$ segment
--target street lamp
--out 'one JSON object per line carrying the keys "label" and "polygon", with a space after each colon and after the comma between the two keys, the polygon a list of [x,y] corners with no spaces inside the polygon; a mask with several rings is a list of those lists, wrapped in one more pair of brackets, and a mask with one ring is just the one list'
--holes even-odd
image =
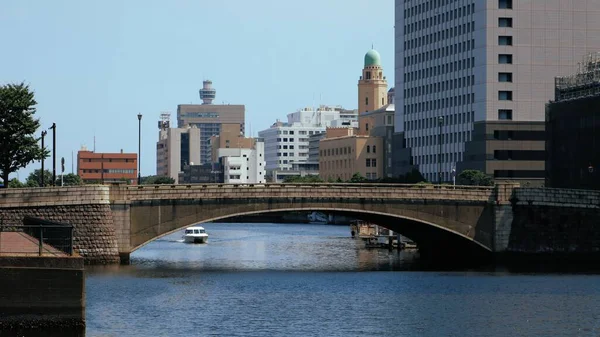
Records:
{"label": "street lamp", "polygon": [[442,181],[442,168],[441,170],[442,164],[442,127],[444,123],[444,117],[440,116],[438,119],[439,131],[438,143],[439,143],[438,164],[438,182],[441,187]]}
{"label": "street lamp", "polygon": [[137,116],[138,118],[138,122],[139,126],[138,133],[138,185],[141,185],[141,171],[140,173],[141,167],[141,126],[142,114],[140,113],[139,112]]}
{"label": "street lamp", "polygon": [[53,131],[53,151],[52,155],[53,161],[52,183],[52,186],[55,186],[56,178],[56,125],[57,124],[53,123],[49,130],[52,129]]}
{"label": "street lamp", "polygon": [[45,159],[44,154],[45,149],[44,140],[45,135],[46,137],[47,131],[43,130],[41,133],[41,145],[42,149],[41,168],[41,175],[40,173],[41,179],[41,187],[44,187],[44,163]]}

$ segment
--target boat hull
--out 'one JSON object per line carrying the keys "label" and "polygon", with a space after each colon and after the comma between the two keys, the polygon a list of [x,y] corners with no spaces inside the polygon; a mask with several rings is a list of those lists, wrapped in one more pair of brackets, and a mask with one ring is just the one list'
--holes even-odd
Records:
{"label": "boat hull", "polygon": [[184,236],[184,242],[189,243],[202,244],[207,242],[208,236]]}

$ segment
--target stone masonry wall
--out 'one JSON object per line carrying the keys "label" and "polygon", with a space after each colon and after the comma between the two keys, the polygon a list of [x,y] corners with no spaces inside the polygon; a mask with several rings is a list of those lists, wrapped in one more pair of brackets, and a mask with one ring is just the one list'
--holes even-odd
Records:
{"label": "stone masonry wall", "polygon": [[74,250],[85,258],[85,264],[104,264],[119,263],[119,258],[117,241],[109,199],[109,186],[87,186],[85,187],[39,188],[33,189],[10,189],[0,192],[0,220],[4,225],[21,224],[24,216],[31,216],[51,221],[74,225]]}
{"label": "stone masonry wall", "polygon": [[570,253],[591,254],[600,253],[600,192],[593,191],[543,188],[517,188],[514,193],[511,201],[513,214],[512,227],[507,247],[507,252],[524,253]]}

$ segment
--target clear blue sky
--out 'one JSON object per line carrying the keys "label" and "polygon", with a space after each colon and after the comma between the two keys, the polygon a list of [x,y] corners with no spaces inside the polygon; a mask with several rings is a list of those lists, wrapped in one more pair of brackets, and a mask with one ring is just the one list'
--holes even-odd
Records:
{"label": "clear blue sky", "polygon": [[[394,4],[392,0],[307,0],[303,1],[271,0],[163,1],[137,0],[117,1],[5,0],[0,2],[0,27],[3,50],[0,54],[0,84],[25,81],[35,91],[39,118],[45,128],[57,123],[57,158],[66,157],[66,172],[71,172],[71,154],[84,145],[91,149],[96,135],[96,152],[137,152],[138,123],[136,115],[142,112],[142,175],[156,174],[155,143],[158,137],[157,120],[161,112],[168,111],[175,120],[177,104],[200,103],[198,92],[203,79],[211,79],[217,91],[217,102],[246,105],[247,134],[251,126],[253,134],[270,126],[277,118],[285,119],[287,114],[303,107],[321,103],[356,108],[357,82],[361,72],[364,55],[373,44],[380,53],[388,83],[393,86],[394,50]],[[40,165],[38,161],[18,173],[21,180]],[[45,167],[52,167],[49,158]]]}

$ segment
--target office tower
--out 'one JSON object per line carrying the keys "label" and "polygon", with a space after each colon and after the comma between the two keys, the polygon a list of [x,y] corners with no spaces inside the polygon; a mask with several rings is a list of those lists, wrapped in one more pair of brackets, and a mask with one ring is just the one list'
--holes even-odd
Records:
{"label": "office tower", "polygon": [[531,1],[511,0],[396,0],[395,46],[396,50],[395,102],[396,108],[395,166],[402,172],[416,166],[429,181],[451,181],[452,170],[475,169],[483,171],[499,179],[512,179],[542,183],[544,176],[544,160],[537,155],[544,150],[544,118],[545,104],[554,96],[554,77],[572,74],[574,62],[590,52],[600,50],[600,1],[592,0]]}

